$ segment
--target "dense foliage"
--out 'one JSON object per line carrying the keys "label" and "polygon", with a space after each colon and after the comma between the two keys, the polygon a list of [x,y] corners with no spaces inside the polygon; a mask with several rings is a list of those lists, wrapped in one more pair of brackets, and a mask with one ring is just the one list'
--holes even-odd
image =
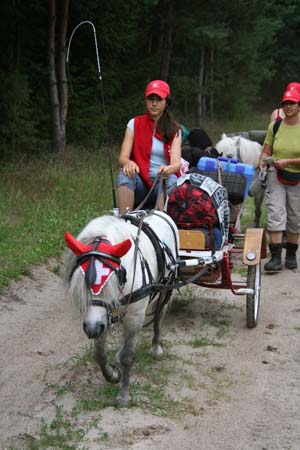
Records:
{"label": "dense foliage", "polygon": [[[194,127],[207,118],[244,113],[254,108],[274,108],[287,82],[299,80],[300,60],[298,53],[300,13],[296,0],[267,0],[263,2],[256,0],[216,0],[212,2],[201,0],[186,2],[179,0],[115,0],[69,1],[68,39],[76,25],[85,20],[91,21],[96,27],[103,79],[99,80],[92,28],[87,25],[80,27],[74,37],[70,51],[69,72],[69,104],[67,120],[67,143],[83,144],[93,148],[108,140],[120,141],[127,120],[133,115],[144,111],[143,96],[145,84],[148,80],[162,77],[171,83],[174,100],[173,108],[179,120]],[[47,59],[49,14],[47,2],[14,0],[10,2],[1,2],[0,10],[1,38],[0,128],[1,150],[3,156],[46,152],[51,141],[51,115]],[[57,2],[58,23],[61,2]]]}

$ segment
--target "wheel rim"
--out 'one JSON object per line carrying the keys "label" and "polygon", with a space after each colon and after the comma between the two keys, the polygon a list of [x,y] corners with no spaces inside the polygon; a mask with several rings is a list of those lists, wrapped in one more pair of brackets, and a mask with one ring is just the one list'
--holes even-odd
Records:
{"label": "wheel rim", "polygon": [[259,308],[260,292],[261,287],[260,284],[260,266],[258,263],[255,267],[255,273],[254,290],[254,294],[253,298],[254,302],[254,315],[256,321],[258,317]]}

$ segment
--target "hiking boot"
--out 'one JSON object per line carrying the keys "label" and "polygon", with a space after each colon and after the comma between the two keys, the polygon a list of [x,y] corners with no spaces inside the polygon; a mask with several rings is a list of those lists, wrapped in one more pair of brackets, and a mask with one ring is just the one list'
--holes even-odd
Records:
{"label": "hiking boot", "polygon": [[282,252],[282,244],[270,244],[269,247],[271,253],[271,257],[270,261],[265,264],[264,269],[267,271],[277,272],[282,270],[281,254]]}
{"label": "hiking boot", "polygon": [[287,242],[286,245],[286,257],[285,264],[286,268],[291,269],[295,269],[298,267],[297,262],[296,253],[299,245]]}

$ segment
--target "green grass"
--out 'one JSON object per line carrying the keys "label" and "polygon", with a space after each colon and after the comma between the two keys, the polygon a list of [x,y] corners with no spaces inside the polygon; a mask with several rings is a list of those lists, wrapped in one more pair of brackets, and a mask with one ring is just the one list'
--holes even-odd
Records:
{"label": "green grass", "polygon": [[191,345],[193,348],[197,348],[209,346],[222,347],[225,345],[214,341],[203,337],[204,338],[197,338],[192,341],[191,340]]}
{"label": "green grass", "polygon": [[224,319],[218,320],[214,319],[209,322],[209,324],[217,329],[216,337],[219,338],[223,337],[228,330],[230,323],[229,321]]}
{"label": "green grass", "polygon": [[74,450],[79,449],[84,450],[88,448],[84,447],[76,445],[69,442],[80,441],[88,431],[78,426],[76,419],[67,416],[62,408],[58,406],[55,407],[56,412],[55,417],[50,424],[46,423],[43,419],[41,422],[41,428],[39,437],[31,442],[29,446],[29,450],[55,449],[66,450]]}
{"label": "green grass", "polygon": [[[18,279],[22,274],[30,275],[30,266],[43,262],[49,257],[60,258],[62,251],[65,247],[64,240],[64,232],[68,230],[75,235],[91,219],[107,212],[113,208],[110,178],[107,157],[102,152],[90,153],[86,150],[80,152],[67,154],[64,162],[53,160],[42,160],[25,163],[5,164],[0,167],[0,289],[7,285],[11,279]],[[52,270],[59,271],[59,264]]]}
{"label": "green grass", "polygon": [[[245,232],[245,229],[250,226],[253,227],[254,213],[255,211],[253,198],[249,197],[248,196],[244,204],[244,207],[241,219],[241,224],[242,232]],[[265,228],[267,220],[266,213],[265,203],[263,203],[262,208],[262,213],[260,223],[260,227]]]}
{"label": "green grass", "polygon": [[229,133],[241,131],[260,130],[266,130],[269,123],[269,113],[256,113],[258,114],[253,114],[249,117],[228,118],[220,120],[207,120],[203,122],[203,127],[212,140],[214,145],[218,142],[223,132]]}

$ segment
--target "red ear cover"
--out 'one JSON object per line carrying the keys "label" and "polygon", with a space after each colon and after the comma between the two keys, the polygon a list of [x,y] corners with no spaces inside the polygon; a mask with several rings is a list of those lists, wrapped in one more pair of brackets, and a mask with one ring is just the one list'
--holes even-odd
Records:
{"label": "red ear cover", "polygon": [[131,248],[132,242],[130,239],[126,239],[120,243],[113,245],[110,247],[109,248],[109,253],[107,250],[107,254],[108,253],[119,258],[120,258],[126,254],[129,250]]}
{"label": "red ear cover", "polygon": [[92,248],[92,245],[87,246],[79,241],[78,241],[68,232],[66,232],[64,238],[65,236],[65,241],[68,248],[74,252],[77,256],[88,251]]}
{"label": "red ear cover", "polygon": [[[128,252],[131,247],[132,243],[130,239],[126,239],[120,243],[113,245],[109,245],[105,243],[100,242],[98,246],[98,250],[113,256],[120,258]],[[67,231],[65,234],[65,241],[67,246],[78,256],[93,249],[93,244],[86,245],[77,240]]]}

